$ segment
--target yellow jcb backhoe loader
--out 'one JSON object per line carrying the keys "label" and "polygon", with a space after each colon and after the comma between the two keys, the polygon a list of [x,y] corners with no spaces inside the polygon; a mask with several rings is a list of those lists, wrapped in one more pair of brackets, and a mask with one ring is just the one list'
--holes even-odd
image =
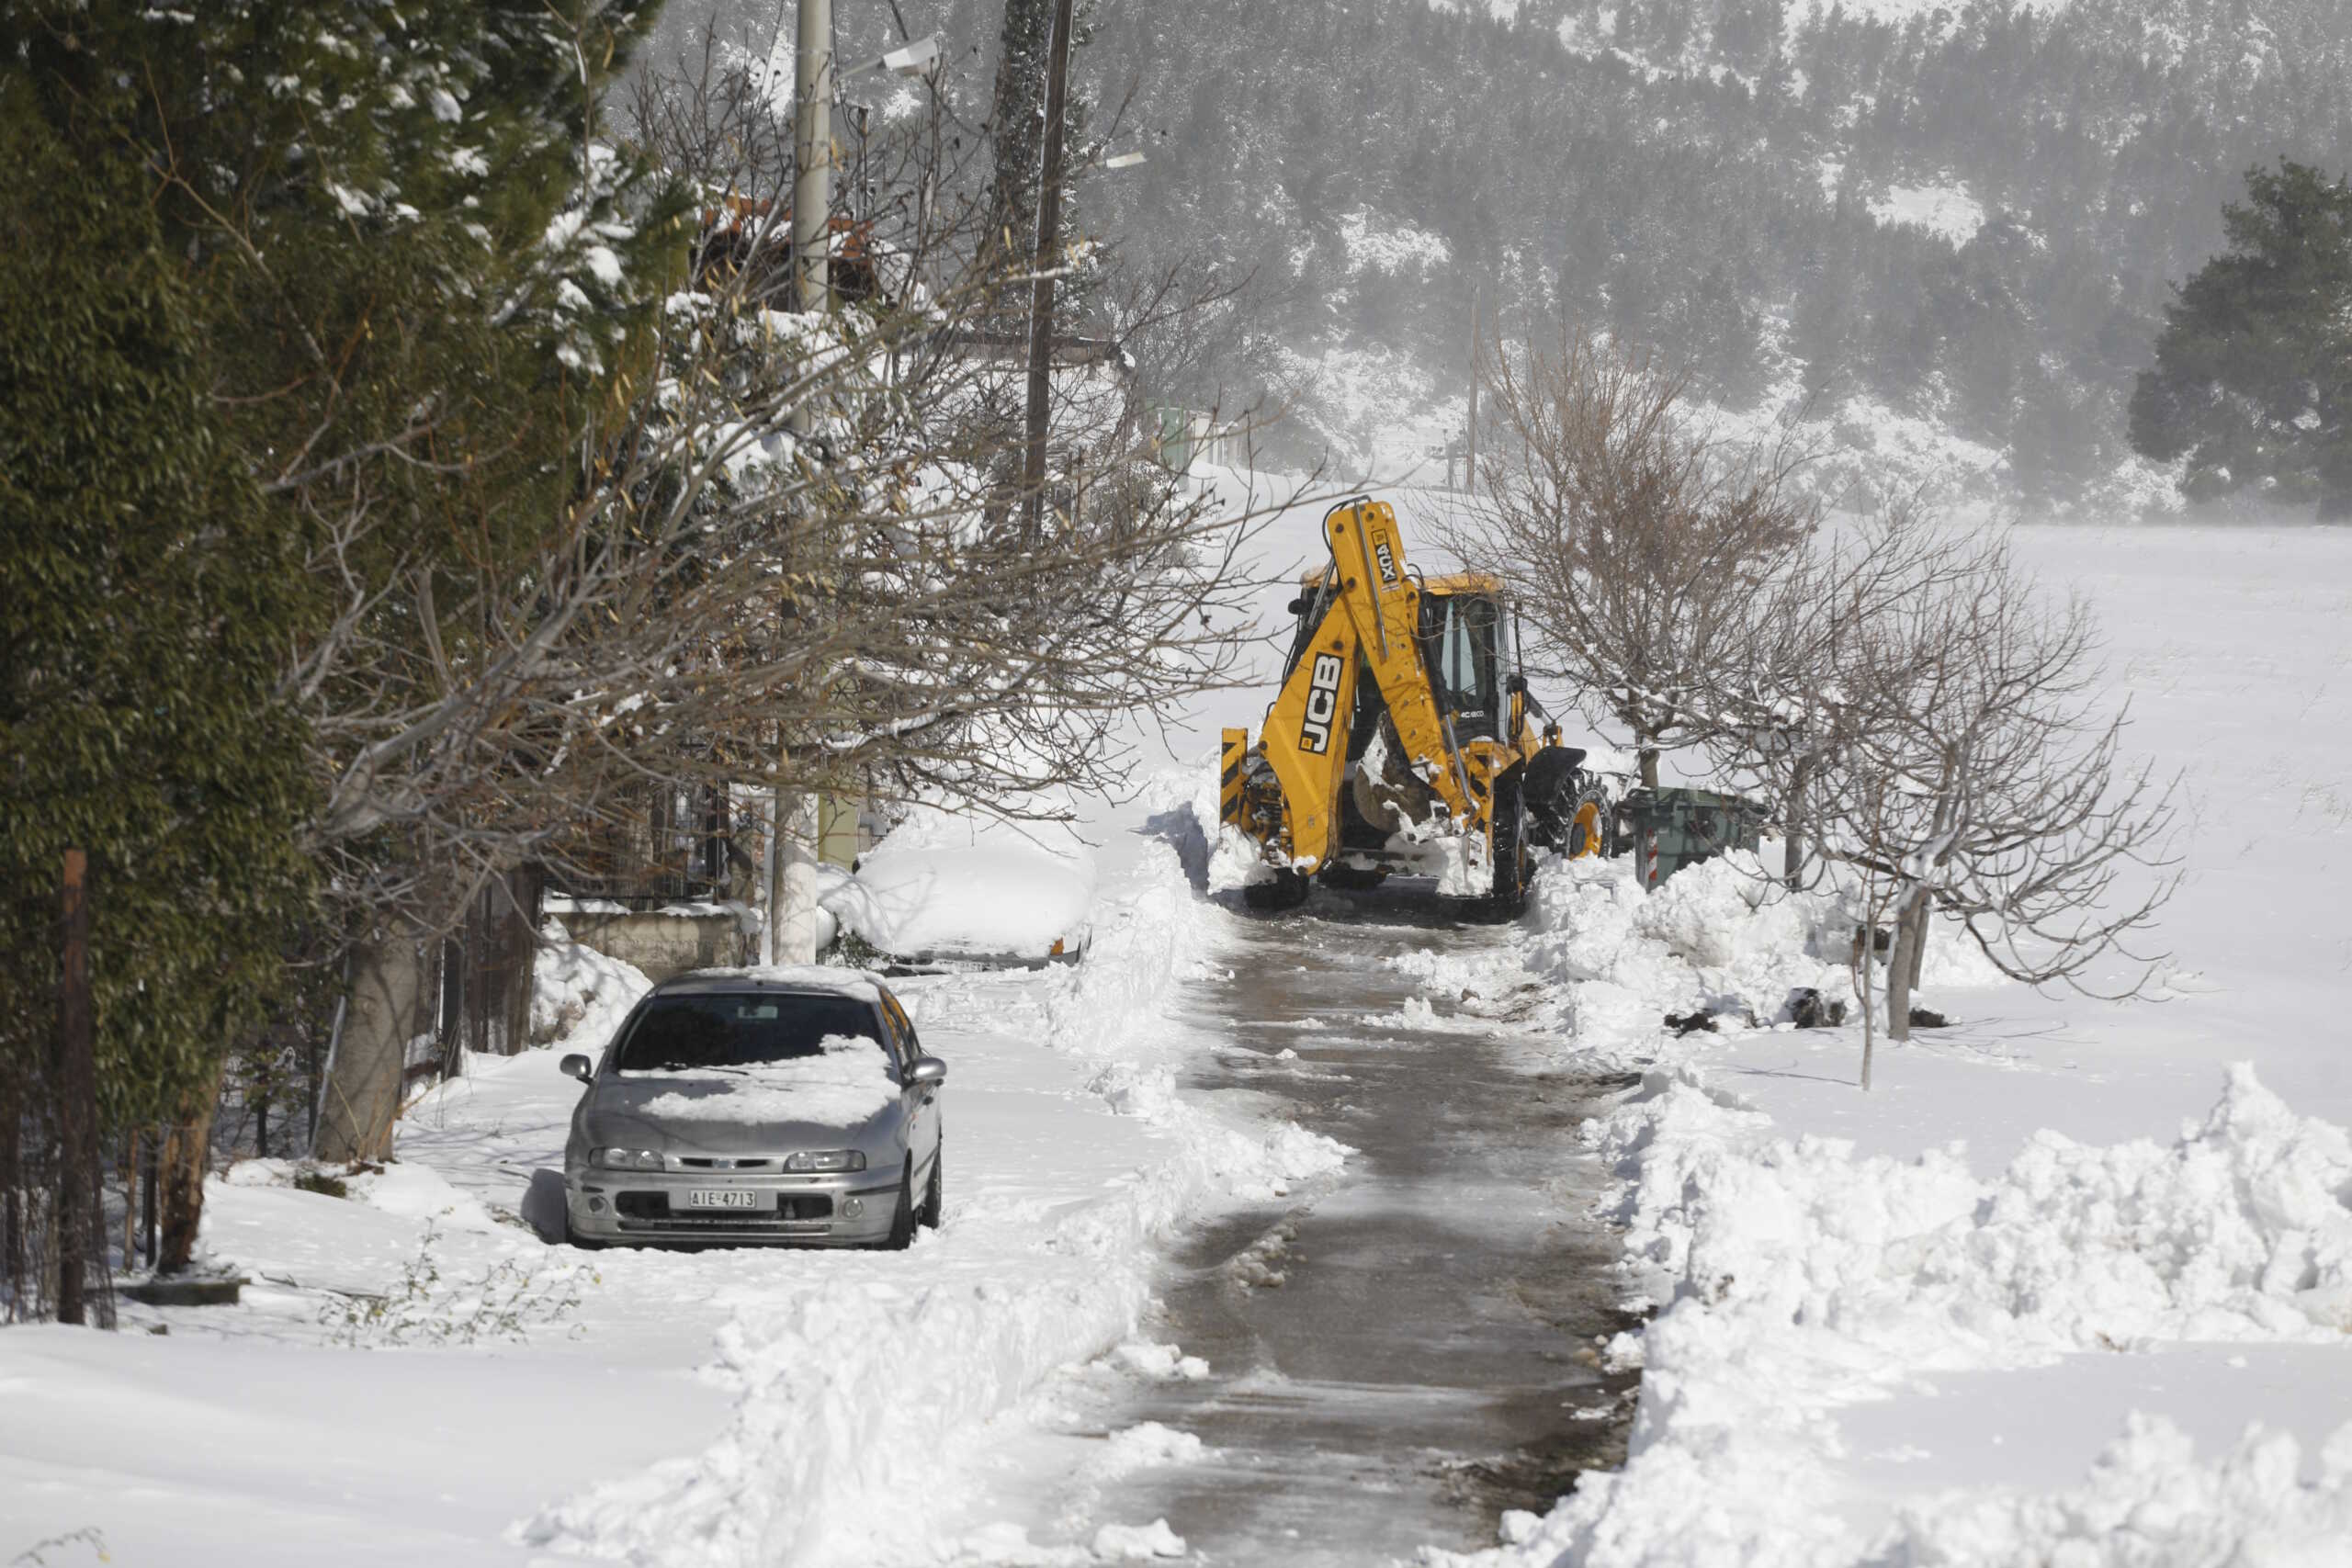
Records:
{"label": "yellow jcb backhoe loader", "polygon": [[[1477,572],[1424,579],[1408,565],[1392,507],[1364,497],[1338,505],[1323,520],[1330,564],[1306,578],[1291,608],[1299,619],[1283,684],[1254,748],[1245,728],[1222,731],[1220,819],[1258,841],[1270,874],[1243,891],[1254,908],[1289,908],[1306,898],[1314,877],[1342,886],[1369,886],[1392,873],[1436,876],[1440,897],[1478,900],[1496,912],[1515,913],[1523,904],[1533,846],[1557,847],[1573,855],[1601,853],[1612,814],[1599,782],[1584,772],[1585,750],[1561,745],[1559,728],[1532,699],[1522,674],[1504,669],[1508,611],[1499,579]],[[1531,714],[1546,721],[1540,740],[1531,728]]]}

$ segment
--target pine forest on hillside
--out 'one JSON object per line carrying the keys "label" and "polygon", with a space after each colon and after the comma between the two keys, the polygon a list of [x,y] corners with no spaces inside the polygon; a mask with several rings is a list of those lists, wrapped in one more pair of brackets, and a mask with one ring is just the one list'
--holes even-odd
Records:
{"label": "pine forest on hillside", "polygon": [[[1563,317],[1657,349],[1728,409],[1803,407],[1832,431],[1849,398],[2007,456],[2009,473],[1984,492],[2043,508],[2111,498],[2131,458],[2124,409],[2174,289],[2222,243],[2221,211],[2253,166],[2285,157],[2338,174],[2352,163],[2352,13],[2320,0],[1982,0],[1959,6],[1886,0],[1845,6],[1760,0],[1527,0],[1516,6],[1420,0],[1186,0],[1186,4],[1086,6],[1078,65],[1105,130],[1122,106],[1121,135],[1151,161],[1087,189],[1092,228],[1143,262],[1207,266],[1254,284],[1195,398],[1266,395],[1295,414],[1274,442],[1276,455],[1369,457],[1372,434],[1419,389],[1458,398],[1465,387],[1473,293],[1510,335],[1551,335]],[[940,26],[971,65],[959,74],[971,120],[983,119],[999,8],[979,0],[902,0],[909,28]],[[843,51],[894,41],[897,25],[882,8],[842,19]],[[721,6],[718,31],[762,35],[774,19],[760,6]],[[664,20],[662,43],[679,48],[714,14],[686,6]],[[2146,501],[2169,488],[2145,480],[2124,492]]]}

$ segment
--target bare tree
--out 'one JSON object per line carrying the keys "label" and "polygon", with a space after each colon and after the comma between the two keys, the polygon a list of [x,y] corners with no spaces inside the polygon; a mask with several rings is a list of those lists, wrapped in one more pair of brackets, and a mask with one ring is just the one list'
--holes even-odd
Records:
{"label": "bare tree", "polygon": [[1818,884],[1830,865],[1812,852],[1815,780],[1855,739],[1855,727],[1865,718],[1849,658],[1883,619],[1986,566],[1986,551],[1939,526],[1917,493],[1891,498],[1865,513],[1824,525],[1801,550],[1785,555],[1737,602],[1721,607],[1746,657],[1729,667],[1706,702],[1713,721],[1708,746],[1717,772],[1731,786],[1776,803],[1783,841],[1782,878],[1792,892]]}
{"label": "bare tree", "polygon": [[1705,741],[1721,731],[1716,694],[1735,684],[1751,658],[1745,636],[1750,602],[1796,561],[1817,523],[1819,505],[1793,482],[1805,457],[1787,437],[1749,445],[1716,439],[1688,407],[1686,380],[1613,344],[1564,332],[1559,351],[1482,349],[1478,371],[1492,410],[1491,443],[1480,461],[1481,497],[1445,541],[1456,555],[1502,572],[1527,617],[1534,670],[1581,693],[1596,717],[1622,725],[1638,751],[1643,784],[1657,786],[1660,752]]}
{"label": "bare tree", "polygon": [[[347,612],[303,656],[292,683],[310,697],[325,785],[312,836],[371,931],[354,969],[393,1003],[351,1012],[331,1078],[341,1154],[379,1153],[390,1140],[395,1040],[405,1036],[414,946],[505,868],[531,860],[565,865],[658,790],[797,792],[941,799],[1010,816],[1057,815],[1056,786],[1116,791],[1126,774],[1131,718],[1224,683],[1250,594],[1233,565],[1250,527],[1148,461],[1139,397],[1117,348],[1059,356],[1042,529],[1030,538],[1001,504],[1001,423],[1023,368],[984,329],[1007,262],[979,239],[976,209],[944,210],[937,193],[956,186],[936,115],[900,125],[865,181],[883,196],[833,220],[835,311],[787,312],[789,149],[755,76],[709,56],[693,73],[649,75],[634,119],[645,146],[695,197],[692,268],[627,371],[626,390],[580,442],[569,502],[519,563],[485,562],[450,603],[435,580],[370,570],[383,520],[361,503],[334,515],[316,572],[348,585]],[[1204,302],[1167,278],[1116,291],[1119,330],[1142,334]]]}
{"label": "bare tree", "polygon": [[[1832,744],[1823,747],[1813,782],[1822,852],[1846,873],[1863,923],[1855,955],[1865,1017],[1864,1087],[1870,1078],[1871,934],[1883,919],[1895,932],[1886,968],[1887,1032],[1898,1041],[1908,1036],[1912,993],[1932,912],[1951,914],[2005,976],[2037,986],[2059,983],[2106,996],[2137,994],[2155,959],[2131,947],[2178,886],[2169,858],[2175,789],[2120,756],[2127,711],[2103,708],[2095,621],[2081,598],[2053,604],[2036,592],[2001,539],[1956,540],[1912,558],[1917,589],[1849,623],[1818,677],[1841,694]],[[2094,990],[2092,969],[2114,955],[2140,967],[2106,989]],[[2137,888],[2121,879],[2134,866],[2152,874]]]}

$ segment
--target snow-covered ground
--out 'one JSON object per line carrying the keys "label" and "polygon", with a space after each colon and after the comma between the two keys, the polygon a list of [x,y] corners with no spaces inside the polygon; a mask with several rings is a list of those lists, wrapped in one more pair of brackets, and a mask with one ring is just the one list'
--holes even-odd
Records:
{"label": "snow-covered ground", "polygon": [[[2020,542],[2054,586],[2079,581],[2104,611],[2118,687],[2133,698],[2133,744],[2185,773],[2191,801],[2185,889],[2164,916],[2162,1000],[2110,1003],[2005,986],[1947,930],[1931,951],[1925,1000],[1955,1024],[1882,1055],[1871,1093],[1855,1089],[1859,1032],[1772,1026],[1791,986],[1843,987],[1842,933],[1720,862],[1643,898],[1614,867],[1546,869],[1521,960],[1553,984],[1576,1056],[1647,1075],[1622,1109],[1585,1131],[1621,1172],[1628,1287],[1663,1310],[1611,1352],[1645,1369],[1632,1460],[1621,1475],[1590,1477],[1546,1519],[1513,1518],[1493,1564],[2344,1563],[2352,1558],[2352,1069],[2346,1057],[2352,945],[2339,892],[2352,868],[2352,651],[2340,632],[2352,604],[2352,537],[2312,529],[2028,529]],[[1727,1009],[1726,1032],[1668,1038],[1662,1014]]]}
{"label": "snow-covered ground", "polygon": [[[1962,1563],[2352,1563],[2352,923],[2341,910],[2352,844],[2352,535],[2316,527],[2158,525],[2026,527],[2018,547],[2053,592],[2082,588],[2105,622],[2110,684],[2132,707],[2129,746],[2185,778],[2184,886],[2152,944],[2172,953],[2151,998],[2118,1004],[2007,985],[1951,931],[1932,948],[1922,1000],[1955,1025],[1881,1054],[1872,1092],[1856,1089],[1860,1032],[1770,1028],[1791,986],[1843,987],[1844,941],[1787,906],[1749,908],[1758,882],[1717,867],[1644,900],[1617,868],[1550,868],[1510,973],[1429,959],[1432,999],[1545,981],[1566,1048],[1545,1066],[1643,1069],[1646,1085],[1586,1135],[1619,1164],[1629,1287],[1666,1310],[1649,1336],[1615,1352],[1648,1363],[1633,1462],[1622,1478],[1593,1478],[1547,1521],[1516,1517],[1495,1564]],[[1737,998],[1769,1027],[1669,1039],[1661,1017]],[[1417,546],[1452,497],[1419,491],[1393,496]],[[1313,557],[1310,519],[1284,520],[1295,556]]]}
{"label": "snow-covered ground", "polygon": [[[1632,1462],[1586,1483],[1547,1517],[1507,1517],[1501,1564],[2352,1562],[2352,937],[2339,893],[2352,872],[2352,536],[2307,528],[2028,529],[2028,557],[2099,602],[2141,748],[2186,771],[2194,803],[2184,892],[2165,916],[2166,1000],[2111,1005],[1997,984],[1945,932],[1921,998],[1955,1026],[1882,1054],[1869,1096],[1853,1088],[1858,1034],[1769,1027],[1788,986],[1843,980],[1833,935],[1801,909],[1750,906],[1755,882],[1704,867],[1645,900],[1612,868],[1547,868],[1511,964],[1425,960],[1430,998],[1544,981],[1565,1065],[1639,1068],[1645,1084],[1582,1134],[1616,1163],[1628,1289],[1663,1309],[1647,1333],[1611,1350],[1646,1364]],[[1344,1152],[1290,1125],[1223,1120],[1186,1097],[1181,1067],[1213,1043],[1170,1019],[1174,987],[1212,983],[1221,921],[1186,876],[1216,727],[1257,718],[1262,685],[1177,718],[1167,782],[1121,807],[1089,802],[1066,854],[1092,942],[1080,964],[904,983],[925,1047],[947,1058],[948,1223],[904,1254],[572,1253],[540,1238],[575,1085],[554,1070],[560,1051],[600,1044],[643,980],[573,949],[550,952],[533,1031],[559,1043],[471,1067],[410,1114],[395,1164],[336,1197],[293,1189],[288,1167],[248,1163],[211,1189],[205,1248],[254,1280],[239,1308],[127,1312],[121,1335],[38,1327],[0,1333],[0,1551],[87,1562],[95,1529],[116,1562],[514,1563],[577,1557],[689,1564],[1035,1561],[1001,1456],[1051,1422],[1058,1376],[1186,1376],[1182,1349],[1137,1341],[1161,1247],[1186,1224],[1329,1168]],[[1312,557],[1319,507],[1301,508],[1261,543],[1268,626]],[[1093,1557],[1181,1551],[1152,1518],[1102,1518]],[[1668,1039],[1662,1013],[1736,1001],[1768,1026]],[[1104,1451],[1178,1458],[1186,1434],[1139,1430]],[[1415,541],[1446,496],[1398,497]]]}
{"label": "snow-covered ground", "polygon": [[[1089,961],[1039,972],[915,978],[897,984],[928,1050],[945,1058],[946,1223],[903,1255],[717,1250],[582,1254],[547,1241],[576,1084],[556,1071],[564,1049],[599,1049],[644,978],[576,949],[548,952],[537,1011],[555,1043],[510,1059],[481,1059],[408,1112],[394,1164],[338,1197],[294,1189],[285,1162],[245,1162],[209,1190],[203,1248],[254,1281],[236,1309],[126,1310],[121,1335],[39,1327],[0,1334],[0,1551],[52,1540],[51,1562],[102,1543],[123,1562],[504,1563],[574,1555],[678,1564],[902,1562],[1008,1539],[1005,1510],[985,1483],[992,1444],[1053,1371],[1105,1356],[1131,1376],[1181,1375],[1174,1351],[1134,1340],[1159,1244],[1177,1225],[1333,1167],[1345,1151],[1294,1127],[1216,1121],[1174,1092],[1174,1067],[1203,1044],[1163,1018],[1165,997],[1199,964],[1220,912],[1197,901],[1182,862],[1198,770],[1183,768],[1167,787],[1084,823]],[[1152,1520],[1106,1520],[1105,1549],[1159,1540]]]}

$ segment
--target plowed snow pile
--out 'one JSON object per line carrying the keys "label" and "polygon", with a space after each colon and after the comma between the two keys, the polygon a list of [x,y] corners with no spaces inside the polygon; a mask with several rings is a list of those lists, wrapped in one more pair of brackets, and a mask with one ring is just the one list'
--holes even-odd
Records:
{"label": "plowed snow pile", "polygon": [[[2167,1145],[2144,1141],[2095,1148],[2044,1132],[1998,1179],[1982,1183],[1949,1151],[1913,1160],[1860,1159],[1840,1140],[1774,1137],[1770,1119],[1706,1087],[1690,1069],[1651,1075],[1636,1100],[1588,1133],[1629,1180],[1627,1250],[1673,1297],[1645,1332],[1612,1348],[1646,1369],[1632,1459],[1621,1474],[1589,1476],[1510,1561],[1659,1564],[2014,1562],[2041,1558],[1959,1549],[1970,1536],[2052,1547],[2158,1473],[2188,1471],[2186,1440],[2155,1424],[2137,1427],[2079,1498],[1966,1500],[1917,1512],[1875,1542],[1857,1539],[1838,1514],[1836,1406],[1890,1392],[1926,1371],[2035,1364],[2075,1351],[2145,1351],[2177,1340],[2341,1342],[2352,1314],[2352,1142],[2342,1128],[2295,1114],[2239,1066],[2210,1117]],[[2352,1427],[2314,1489],[2296,1483],[2295,1441],[2274,1435],[2194,1483],[2211,1498],[2278,1496],[2281,1506],[2227,1518],[2165,1521],[2148,1540],[2243,1539],[2256,1529],[2317,1548],[2352,1522]],[[2083,1557],[2086,1563],[2209,1562],[2161,1554]]]}
{"label": "plowed snow pile", "polygon": [[[2352,1353],[2352,1136],[2333,1121],[2298,1113],[2241,1061],[2219,1072],[2221,1098],[2171,1137],[2088,1143],[2051,1129],[2019,1132],[2016,1155],[1986,1174],[1956,1141],[1904,1157],[1858,1152],[1853,1140],[1802,1130],[1815,1103],[1871,1106],[1850,1084],[1860,1030],[1793,1032],[1788,1004],[1800,987],[1851,1002],[1851,918],[1826,897],[1788,897],[1749,855],[1687,870],[1645,896],[1621,864],[1551,863],[1540,873],[1521,955],[1573,1043],[1553,1064],[1641,1070],[1641,1088],[1581,1133],[1618,1176],[1627,1293],[1659,1309],[1645,1329],[1612,1341],[1610,1356],[1645,1370],[1629,1461],[1619,1473],[1589,1473],[1547,1517],[1513,1517],[1508,1547],[1450,1562],[1513,1568],[1827,1568],[1842,1564],[2062,1564],[2089,1568],[2352,1564],[2352,1428],[2341,1402],[2315,1436],[2256,1426],[2204,1448],[2166,1416],[2120,1408],[2097,1461],[2009,1485],[1935,1488],[1935,1459],[1962,1447],[1976,1405],[1935,1403],[1941,1379],[2010,1371],[2064,1400],[2075,1359],[2231,1355],[2223,1347],[2309,1346]],[[2015,1047],[1925,1035],[1896,1055],[1881,1041],[1881,1078],[1974,1071],[1997,1087],[1941,1107],[1955,1126],[2032,1116],[2034,1084]],[[1910,1400],[1919,1415],[1907,1487],[1863,1483],[1842,1419],[1858,1405]],[[1930,945],[1925,991],[1958,1012],[2035,1005],[1950,928]],[[1427,961],[1431,987],[1495,994],[1527,976],[1474,975],[1438,953]],[[1673,1037],[1664,1015],[1709,1012],[1722,1032]],[[1877,1105],[1932,1127],[1938,1108],[1885,1097]]]}

